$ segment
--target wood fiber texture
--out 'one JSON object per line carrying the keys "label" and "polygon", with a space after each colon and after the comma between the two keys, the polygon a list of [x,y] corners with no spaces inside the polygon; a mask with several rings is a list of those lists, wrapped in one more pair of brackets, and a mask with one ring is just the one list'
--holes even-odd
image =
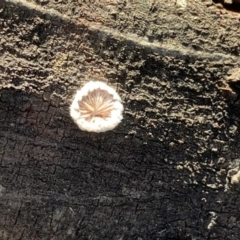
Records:
{"label": "wood fiber texture", "polygon": [[[187,1],[185,9],[173,1],[143,1],[139,0],[125,1],[80,1],[37,0],[33,1],[17,0],[0,0],[0,240],[6,240],[75,239],[144,240],[167,239],[190,240],[213,239],[240,240],[240,191],[237,173],[240,167],[239,102],[239,63],[240,43],[239,14],[221,8],[210,1]],[[123,122],[113,131],[97,134],[80,131],[69,116],[69,107],[77,89],[90,80],[101,80],[114,87],[122,98],[125,109]]]}

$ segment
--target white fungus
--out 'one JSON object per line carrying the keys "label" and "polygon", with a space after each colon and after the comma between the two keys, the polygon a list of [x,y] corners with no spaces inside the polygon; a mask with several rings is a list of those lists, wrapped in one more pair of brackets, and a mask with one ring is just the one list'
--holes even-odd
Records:
{"label": "white fungus", "polygon": [[91,132],[103,132],[114,129],[121,121],[122,119],[123,106],[121,102],[121,99],[115,90],[104,83],[99,81],[90,81],[77,91],[76,95],[70,107],[70,114],[74,121],[78,126],[81,130]]}

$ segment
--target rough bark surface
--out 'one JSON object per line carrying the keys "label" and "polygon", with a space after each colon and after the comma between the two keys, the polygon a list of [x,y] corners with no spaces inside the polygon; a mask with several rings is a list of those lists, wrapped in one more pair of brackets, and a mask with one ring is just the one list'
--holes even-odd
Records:
{"label": "rough bark surface", "polygon": [[[225,10],[209,1],[187,1],[187,7],[181,6],[181,1],[143,1],[139,0],[125,1],[77,1],[37,0],[33,1],[17,0],[0,0],[0,236],[0,240],[31,239],[109,239],[113,240],[128,239],[144,240],[159,239],[209,239],[240,240],[239,174],[240,154],[239,115],[239,73],[240,34],[238,13]],[[93,79],[105,81],[117,89],[123,100],[125,109],[123,122],[114,131],[98,134],[81,132],[69,117],[69,106],[76,90],[86,82]]]}

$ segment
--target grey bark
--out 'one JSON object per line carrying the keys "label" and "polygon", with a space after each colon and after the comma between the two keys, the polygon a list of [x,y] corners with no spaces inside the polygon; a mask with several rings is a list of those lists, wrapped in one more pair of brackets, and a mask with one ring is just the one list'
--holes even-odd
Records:
{"label": "grey bark", "polygon": [[[66,1],[47,1],[1,0],[0,6],[0,239],[117,239],[232,239],[240,239],[240,215],[238,174],[240,161],[239,110],[239,26],[238,15],[215,6],[211,1],[200,2],[188,1],[186,8],[172,1]],[[70,118],[69,106],[76,90],[85,82],[95,79],[105,81],[117,89],[123,100],[125,109],[123,122],[113,131],[97,134],[80,131]]]}

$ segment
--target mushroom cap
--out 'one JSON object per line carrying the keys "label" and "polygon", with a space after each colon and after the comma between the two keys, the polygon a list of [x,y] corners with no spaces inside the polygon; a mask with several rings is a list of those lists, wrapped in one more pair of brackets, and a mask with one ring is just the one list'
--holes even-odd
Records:
{"label": "mushroom cap", "polygon": [[122,119],[123,106],[121,102],[121,99],[115,90],[107,85],[108,84],[98,81],[91,81],[86,84],[79,90],[78,90],[72,103],[70,107],[70,114],[74,121],[78,126],[81,130],[85,131],[94,132],[103,132],[114,129],[121,121]]}

